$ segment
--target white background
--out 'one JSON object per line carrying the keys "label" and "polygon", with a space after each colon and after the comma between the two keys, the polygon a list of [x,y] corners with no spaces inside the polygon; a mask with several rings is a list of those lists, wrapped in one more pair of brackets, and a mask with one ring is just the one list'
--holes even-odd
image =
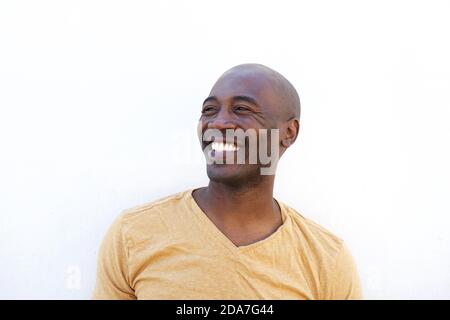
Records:
{"label": "white background", "polygon": [[450,150],[450,1],[121,1],[0,1],[0,7],[0,298],[67,299],[88,299],[94,286],[97,249],[108,226],[123,209],[207,183],[204,160],[196,140],[195,130],[202,102],[216,78],[225,70],[237,64],[248,62],[262,63],[284,74],[298,89],[302,103],[301,133],[296,143],[280,161],[275,196],[347,241],[358,265],[366,299],[409,299],[450,298]]}

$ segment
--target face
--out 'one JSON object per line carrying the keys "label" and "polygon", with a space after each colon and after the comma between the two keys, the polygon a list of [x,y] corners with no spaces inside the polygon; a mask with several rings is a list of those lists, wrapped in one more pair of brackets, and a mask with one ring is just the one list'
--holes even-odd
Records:
{"label": "face", "polygon": [[[223,135],[221,139],[214,138],[215,142],[201,140],[203,150],[209,146],[213,148],[212,157],[224,159],[227,153],[234,153],[234,159],[238,159],[236,148],[243,147],[238,140],[231,141],[226,139],[225,131],[229,129],[246,131],[253,128],[257,133],[264,129],[275,129],[280,127],[280,123],[284,120],[280,111],[279,103],[270,78],[254,71],[232,71],[224,74],[215,84],[203,104],[199,125],[199,132],[203,136],[208,129],[219,130]],[[249,163],[249,139],[245,139],[245,163],[241,164],[237,163],[229,164],[224,162],[207,164],[207,176],[213,181],[222,182],[232,185],[239,185],[260,178],[261,163]],[[220,142],[229,143],[235,146],[221,145]]]}

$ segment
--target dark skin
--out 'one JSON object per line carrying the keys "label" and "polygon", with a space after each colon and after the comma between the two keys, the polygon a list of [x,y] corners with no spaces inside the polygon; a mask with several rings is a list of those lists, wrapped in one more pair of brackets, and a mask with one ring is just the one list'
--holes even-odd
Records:
{"label": "dark skin", "polygon": [[[246,64],[237,66],[224,73],[216,82],[202,107],[201,126],[202,133],[208,128],[222,130],[229,129],[264,129],[279,128],[279,148],[280,156],[295,142],[299,131],[299,116],[292,113],[292,108],[286,108],[296,101],[290,101],[284,90],[287,84],[280,80],[278,73],[264,66],[255,64]],[[273,191],[275,175],[260,175],[260,164],[247,164],[211,164],[207,166],[207,172],[210,179],[208,186],[194,191],[193,196],[198,205],[222,233],[237,247],[251,244],[266,238],[276,231],[282,224],[280,208],[273,197]],[[203,142],[203,149],[207,143]]]}

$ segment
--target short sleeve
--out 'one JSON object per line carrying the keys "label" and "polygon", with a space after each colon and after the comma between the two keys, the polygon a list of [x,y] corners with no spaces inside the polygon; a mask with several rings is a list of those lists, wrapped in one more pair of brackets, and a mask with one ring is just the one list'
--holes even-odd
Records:
{"label": "short sleeve", "polygon": [[332,300],[359,300],[363,298],[360,280],[356,265],[352,256],[346,244],[343,242],[336,259],[334,267],[329,272],[329,283],[327,284],[326,295],[323,299]]}
{"label": "short sleeve", "polygon": [[122,224],[123,214],[121,214],[110,227],[105,236],[99,249],[97,265],[96,282],[92,297],[95,300],[111,300],[115,299],[122,300],[135,300],[134,291],[130,285],[130,280],[128,270],[128,258],[126,245],[122,231]]}

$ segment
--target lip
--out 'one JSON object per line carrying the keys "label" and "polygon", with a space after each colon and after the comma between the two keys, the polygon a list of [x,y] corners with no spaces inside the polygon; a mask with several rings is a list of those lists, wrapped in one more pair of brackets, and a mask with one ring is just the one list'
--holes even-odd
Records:
{"label": "lip", "polygon": [[220,159],[221,163],[214,162],[216,163],[213,164],[228,164],[226,162],[228,158],[228,157],[233,156],[233,163],[234,165],[237,159],[237,150],[233,151],[225,151],[212,150],[210,154],[210,157],[212,160],[219,161]]}
{"label": "lip", "polygon": [[237,153],[237,151],[222,151],[212,150],[211,153],[212,158],[220,158],[225,157],[226,154]]}
{"label": "lip", "polygon": [[237,159],[239,150],[221,150],[213,149],[211,144],[215,142],[232,144],[239,149],[242,148],[240,144],[239,145],[235,142],[229,140],[223,139],[214,139],[210,141],[204,141],[204,150],[207,148],[211,148],[209,152],[209,155],[210,159],[225,161],[222,163],[225,164],[226,159],[231,156],[233,156],[233,164]]}
{"label": "lip", "polygon": [[227,144],[233,144],[235,147],[240,148],[244,147],[244,144],[240,143],[238,143],[237,139],[233,140],[229,140],[218,138],[219,139],[214,139],[206,141],[203,141],[204,147],[208,146],[213,142],[217,142]]}

